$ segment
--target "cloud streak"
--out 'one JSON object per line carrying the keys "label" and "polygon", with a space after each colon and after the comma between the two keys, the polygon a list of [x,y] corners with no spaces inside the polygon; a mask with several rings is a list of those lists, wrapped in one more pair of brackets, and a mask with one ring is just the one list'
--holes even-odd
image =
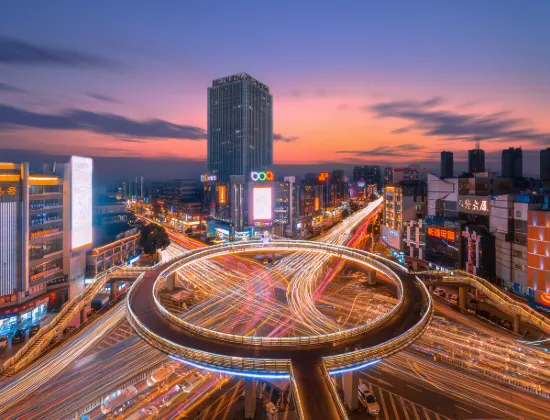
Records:
{"label": "cloud streak", "polygon": [[117,66],[115,62],[101,57],[66,49],[46,47],[37,45],[7,37],[0,37],[0,63],[11,65],[50,65],[74,67],[99,67],[112,68]]}
{"label": "cloud streak", "polygon": [[465,114],[449,110],[441,109],[442,99],[437,97],[424,101],[407,100],[383,102],[364,107],[365,111],[374,113],[376,118],[396,118],[408,121],[412,125],[392,131],[396,134],[405,133],[411,130],[418,130],[427,136],[435,136],[453,140],[469,141],[477,138],[504,142],[531,141],[544,144],[550,143],[550,133],[540,132],[533,128],[527,126],[524,120],[510,117],[508,113],[503,112],[488,114],[471,113]]}
{"label": "cloud streak", "polygon": [[22,89],[15,86],[0,82],[0,92],[15,93],[26,93],[26,91]]}
{"label": "cloud streak", "polygon": [[106,95],[94,93],[86,93],[85,95],[93,99],[108,103],[120,104],[121,102],[118,100],[112,97]]}
{"label": "cloud streak", "polygon": [[280,134],[276,133],[274,133],[273,136],[273,140],[275,141],[279,141],[285,143],[289,143],[294,142],[300,138],[297,136],[284,136]]}
{"label": "cloud streak", "polygon": [[395,157],[410,156],[411,152],[412,152],[424,149],[425,147],[420,145],[407,143],[395,146],[380,146],[372,149],[366,150],[340,150],[335,152],[338,154],[344,154],[353,155],[357,158],[362,157]]}
{"label": "cloud streak", "polygon": [[127,141],[136,142],[135,138],[164,138],[194,140],[203,140],[207,137],[205,130],[197,126],[180,125],[159,119],[152,119],[139,121],[130,119],[116,114],[98,113],[77,109],[71,109],[58,114],[43,114],[5,105],[0,105],[0,131],[6,131],[21,128],[32,128],[56,130],[82,130],[100,134],[128,137]]}

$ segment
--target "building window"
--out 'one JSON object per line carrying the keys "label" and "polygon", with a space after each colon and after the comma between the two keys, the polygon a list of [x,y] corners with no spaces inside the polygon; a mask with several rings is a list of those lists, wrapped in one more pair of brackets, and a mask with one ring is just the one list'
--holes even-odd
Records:
{"label": "building window", "polygon": [[516,217],[521,217],[521,211],[516,211]]}

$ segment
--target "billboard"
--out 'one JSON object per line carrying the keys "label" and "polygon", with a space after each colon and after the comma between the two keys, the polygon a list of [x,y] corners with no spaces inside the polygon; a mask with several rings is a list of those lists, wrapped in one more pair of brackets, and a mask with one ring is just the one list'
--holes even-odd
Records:
{"label": "billboard", "polygon": [[490,200],[488,196],[480,196],[458,195],[458,209],[460,212],[474,214],[484,215],[488,215],[490,210]]}
{"label": "billboard", "polygon": [[227,202],[227,187],[224,185],[220,185],[216,187],[217,189],[217,193],[218,203],[221,204],[226,204]]}
{"label": "billboard", "polygon": [[320,172],[318,178],[319,182],[324,182],[330,178],[330,176],[329,172]]}
{"label": "billboard", "polygon": [[428,236],[444,239],[446,239],[453,242],[456,240],[456,233],[454,230],[442,228],[434,226],[430,226],[429,228],[428,226],[427,232]]}
{"label": "billboard", "polygon": [[381,237],[384,244],[395,250],[402,250],[402,236],[401,231],[391,228],[385,225],[381,225],[380,232]]}
{"label": "billboard", "polygon": [[201,182],[212,182],[217,181],[217,175],[213,174],[210,174],[206,173],[208,174],[201,174],[200,176]]}
{"label": "billboard", "polygon": [[272,187],[263,187],[253,186],[253,220],[272,220]]}
{"label": "billboard", "polygon": [[75,250],[92,244],[92,184],[93,162],[91,158],[72,156],[70,161],[71,177],[71,249]]}

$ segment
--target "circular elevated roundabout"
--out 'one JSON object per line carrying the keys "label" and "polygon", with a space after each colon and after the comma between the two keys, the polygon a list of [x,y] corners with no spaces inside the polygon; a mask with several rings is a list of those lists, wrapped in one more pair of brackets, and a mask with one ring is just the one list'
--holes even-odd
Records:
{"label": "circular elevated roundabout", "polygon": [[[143,339],[166,354],[196,366],[231,374],[256,377],[289,377],[300,386],[315,389],[315,376],[324,376],[325,383],[329,373],[337,373],[360,368],[401,351],[419,338],[428,326],[433,313],[433,305],[426,286],[404,268],[390,260],[367,252],[346,247],[311,241],[276,240],[268,243],[254,241],[214,246],[188,251],[155,269],[144,273],[132,286],[127,297],[127,318],[134,329]],[[178,270],[198,262],[225,255],[266,252],[287,252],[320,253],[352,262],[370,270],[376,270],[396,283],[398,302],[390,311],[369,322],[347,329],[325,334],[303,336],[267,337],[235,335],[218,331],[184,321],[164,308],[159,299],[160,286]],[[315,414],[306,414],[301,417],[310,418]]]}

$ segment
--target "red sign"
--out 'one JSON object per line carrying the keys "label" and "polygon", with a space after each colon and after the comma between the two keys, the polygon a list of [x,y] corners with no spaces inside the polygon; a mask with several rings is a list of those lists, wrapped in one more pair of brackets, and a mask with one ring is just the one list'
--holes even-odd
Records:
{"label": "red sign", "polygon": [[320,182],[324,182],[330,177],[329,172],[320,172],[318,178],[318,179]]}
{"label": "red sign", "polygon": [[450,241],[455,241],[456,237],[456,233],[452,230],[447,229],[443,229],[435,227],[428,227],[428,235],[434,237],[440,238],[442,239],[446,239]]}

